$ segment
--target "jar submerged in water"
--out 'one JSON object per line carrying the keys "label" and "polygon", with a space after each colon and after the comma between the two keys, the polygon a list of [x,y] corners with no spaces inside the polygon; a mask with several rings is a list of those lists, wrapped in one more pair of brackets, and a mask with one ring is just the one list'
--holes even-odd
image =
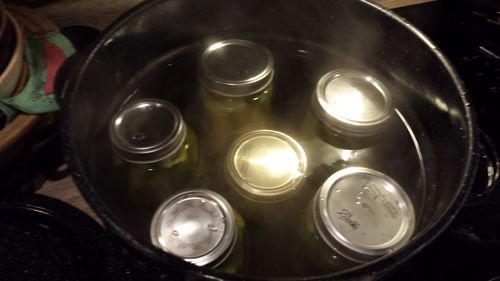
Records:
{"label": "jar submerged in water", "polygon": [[150,234],[152,243],[163,250],[198,266],[209,266],[227,272],[232,273],[240,271],[244,264],[244,237],[245,226],[242,218],[229,204],[223,197],[212,191],[204,189],[195,189],[179,193],[166,200],[157,210],[151,223]]}
{"label": "jar submerged in water", "polygon": [[289,136],[281,132],[270,130],[258,130],[246,134],[240,137],[232,146],[228,154],[227,167],[228,177],[240,194],[254,201],[261,202],[270,202],[283,200],[291,196],[297,192],[303,184],[307,167],[307,159],[304,151],[298,142]]}
{"label": "jar submerged in water", "polygon": [[177,191],[178,186],[192,180],[197,160],[197,144],[196,137],[189,127],[184,122],[181,114],[175,106],[168,102],[156,99],[142,99],[127,106],[113,117],[110,127],[110,136],[114,151],[122,160],[128,174],[129,196],[138,206],[152,211],[166,198]]}
{"label": "jar submerged in water", "polygon": [[297,259],[297,269],[303,274],[314,274],[331,272],[345,269],[371,260],[394,251],[405,245],[412,235],[415,227],[415,216],[412,203],[406,193],[394,180],[379,172],[371,169],[358,167],[351,167],[339,171],[330,176],[319,189],[305,217],[301,232],[301,245]]}
{"label": "jar submerged in water", "polygon": [[386,126],[393,113],[392,102],[389,92],[383,84],[372,76],[357,71],[346,69],[339,69],[341,70],[332,71],[322,76],[316,85],[316,89],[312,97],[312,110],[320,122],[320,135],[337,146],[342,147],[362,147],[368,144],[373,137],[382,132]]}
{"label": "jar submerged in water", "polygon": [[[209,121],[210,133],[215,139],[211,145],[213,149],[223,145],[224,140],[231,141],[232,138],[248,131],[267,128],[269,119],[270,107],[270,98],[272,90],[272,82],[274,74],[274,63],[273,58],[269,50],[262,46],[249,41],[234,39],[220,41],[211,45],[202,53],[199,65],[198,76],[203,89],[201,96],[203,106]],[[226,149],[222,146],[221,150]]]}

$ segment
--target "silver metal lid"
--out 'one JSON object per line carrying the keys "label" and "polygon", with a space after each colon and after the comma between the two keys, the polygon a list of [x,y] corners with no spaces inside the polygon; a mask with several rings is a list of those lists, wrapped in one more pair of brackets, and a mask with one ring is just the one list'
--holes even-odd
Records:
{"label": "silver metal lid", "polygon": [[187,130],[181,114],[175,106],[168,102],[156,99],[143,99],[129,105],[114,116],[110,125],[110,136],[114,149],[124,160],[135,163],[150,163],[155,162],[170,156],[179,150],[186,137]]}
{"label": "silver metal lid", "polygon": [[166,200],[157,210],[152,220],[150,231],[150,237],[153,244],[165,251],[199,266],[206,265],[217,261],[217,264],[210,264],[215,267],[225,260],[232,249],[237,236],[234,212],[229,204],[223,197],[216,193],[205,189],[198,189],[179,193]]}
{"label": "silver metal lid", "polygon": [[244,194],[258,201],[276,201],[284,199],[291,195],[302,185],[307,166],[307,161],[305,153],[299,143],[289,136],[281,132],[269,130],[257,130],[244,135],[235,142],[231,148],[228,157],[228,170],[230,178],[239,188]]}
{"label": "silver metal lid", "polygon": [[320,120],[328,127],[342,134],[362,137],[376,134],[390,117],[393,110],[391,98],[387,90],[383,84],[372,76],[360,72],[344,69],[340,69],[326,74],[319,80],[312,101],[312,106],[313,110]]}
{"label": "silver metal lid", "polygon": [[202,54],[200,63],[199,76],[200,81],[205,88],[216,94],[228,97],[244,97],[260,91],[267,87],[272,81],[274,73],[274,65],[273,58],[269,50],[262,46],[249,41],[233,39],[218,42],[209,46]]}
{"label": "silver metal lid", "polygon": [[316,227],[324,241],[335,251],[349,259],[360,262],[368,261],[382,255],[387,254],[403,246],[410,238],[413,233],[415,225],[415,217],[412,204],[406,193],[394,180],[383,174],[372,169],[357,167],[352,167],[338,171],[328,178],[319,190],[314,203],[314,219]]}

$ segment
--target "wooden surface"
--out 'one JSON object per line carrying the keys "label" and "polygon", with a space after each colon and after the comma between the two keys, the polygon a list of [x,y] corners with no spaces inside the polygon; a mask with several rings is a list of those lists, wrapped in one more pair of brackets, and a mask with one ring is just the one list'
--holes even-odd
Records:
{"label": "wooden surface", "polygon": [[[143,1],[144,0],[58,0],[38,9],[56,22],[59,26],[82,25],[89,25],[97,28],[102,29],[124,12]],[[435,0],[372,0],[378,3],[389,9],[399,7],[417,4],[434,1]]]}
{"label": "wooden surface", "polygon": [[374,2],[376,2],[389,9],[390,9],[407,6],[412,5],[420,4],[430,2],[436,1],[434,0],[374,0]]}
{"label": "wooden surface", "polygon": [[[56,22],[59,26],[80,25],[89,25],[101,29],[103,28],[121,14],[135,5],[143,1],[141,0],[60,0],[38,9],[47,15]],[[82,210],[95,219],[98,218],[87,204],[83,198],[70,177],[67,177],[61,180],[53,182],[48,180],[38,192],[38,193],[60,199]],[[377,2],[388,8],[393,8],[433,1],[431,0],[377,0]]]}
{"label": "wooden surface", "polygon": [[67,177],[58,181],[47,181],[43,186],[37,193],[46,195],[52,197],[57,198],[70,204],[78,208],[86,213],[98,221],[99,221],[97,216],[92,210],[83,198],[74,183],[71,177]]}
{"label": "wooden surface", "polygon": [[102,29],[123,13],[143,1],[144,0],[56,0],[45,6],[38,9],[43,12],[53,20],[60,26],[83,25],[88,25],[100,29]]}

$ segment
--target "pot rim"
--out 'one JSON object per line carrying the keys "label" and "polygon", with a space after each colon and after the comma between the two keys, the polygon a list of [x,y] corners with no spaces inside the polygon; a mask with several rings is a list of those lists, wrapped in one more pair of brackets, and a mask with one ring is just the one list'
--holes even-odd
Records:
{"label": "pot rim", "polygon": [[[442,214],[440,219],[428,225],[424,231],[411,238],[408,244],[391,254],[367,263],[345,270],[325,275],[295,278],[289,277],[279,277],[272,280],[356,280],[361,277],[370,279],[387,274],[422,250],[443,232],[454,219],[464,204],[471,188],[476,172],[478,159],[477,150],[477,119],[473,110],[463,82],[449,60],[431,40],[418,29],[407,21],[391,11],[367,0],[358,0],[405,27],[423,42],[443,65],[451,78],[460,96],[464,110],[466,123],[465,134],[468,146],[464,164],[466,172],[463,176],[457,193],[447,208]],[[123,14],[106,28],[98,42],[92,46],[92,50],[82,65],[74,80],[73,89],[68,95],[67,106],[63,108],[61,126],[65,156],[72,173],[73,178],[78,188],[88,203],[96,212],[110,231],[127,242],[134,248],[149,258],[154,259],[196,278],[221,278],[221,280],[270,280],[268,278],[226,273],[214,269],[192,265],[180,259],[153,247],[155,246],[140,243],[135,237],[117,223],[117,218],[103,202],[102,198],[95,193],[89,178],[85,173],[80,159],[76,153],[75,144],[75,132],[71,130],[71,113],[75,105],[73,93],[78,91],[83,73],[96,54],[117,30],[127,24],[129,20],[165,0],[152,0],[141,3]]]}

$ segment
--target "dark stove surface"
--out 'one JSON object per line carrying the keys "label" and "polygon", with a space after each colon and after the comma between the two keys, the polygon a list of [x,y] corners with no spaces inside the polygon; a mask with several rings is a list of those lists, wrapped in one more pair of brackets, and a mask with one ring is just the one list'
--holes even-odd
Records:
{"label": "dark stove surface", "polygon": [[[479,126],[488,136],[492,145],[500,149],[500,131],[497,124],[500,120],[500,3],[495,0],[481,3],[471,3],[475,1],[443,1],[409,7],[396,10],[398,14],[404,17],[428,35],[452,62],[463,80],[477,114]],[[485,190],[486,180],[477,184],[473,190],[476,200],[462,210],[452,225],[433,243],[391,275],[387,280],[491,280],[500,277],[500,192],[493,189]],[[499,151],[487,145],[487,137],[481,135],[484,150],[493,155]],[[491,168],[498,167],[498,163],[489,162]],[[485,174],[493,171],[478,171]],[[488,164],[488,159],[481,159]]]}

